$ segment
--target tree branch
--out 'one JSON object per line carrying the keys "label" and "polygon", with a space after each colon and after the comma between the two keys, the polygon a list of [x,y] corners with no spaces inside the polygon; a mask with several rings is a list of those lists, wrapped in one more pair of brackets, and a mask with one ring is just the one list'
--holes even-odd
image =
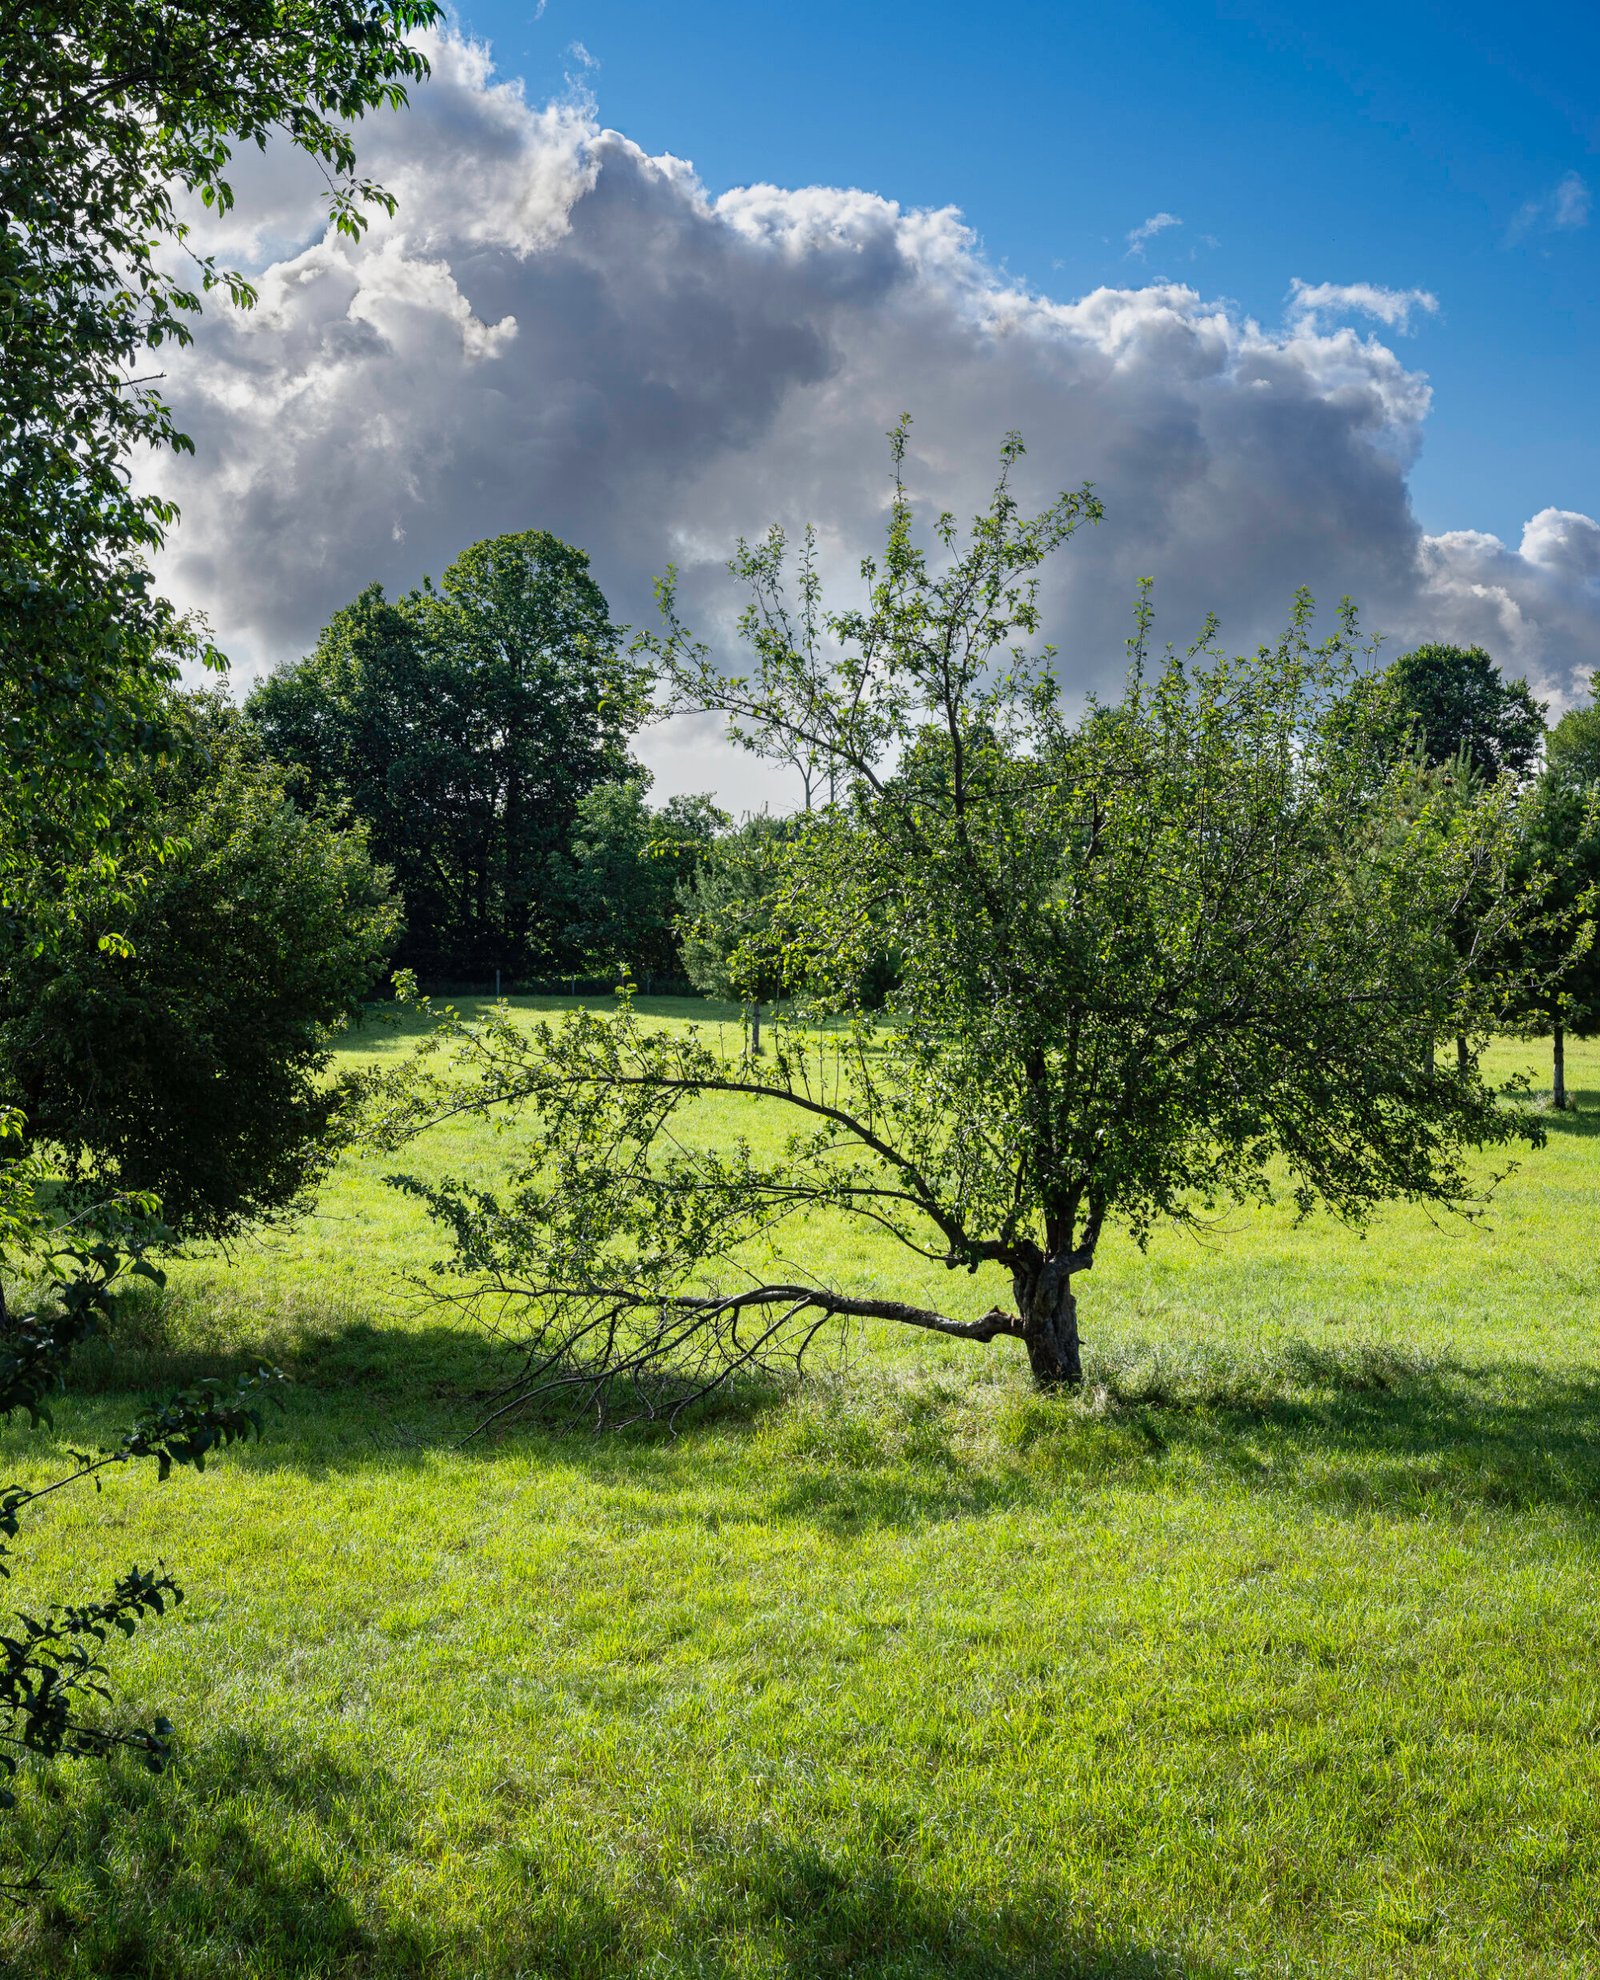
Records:
{"label": "tree branch", "polygon": [[707,1319],[734,1317],[746,1307],[786,1305],[793,1311],[815,1308],[832,1317],[878,1318],[963,1339],[987,1342],[999,1336],[1022,1337],[1022,1324],[1018,1317],[995,1307],[976,1321],[963,1322],[931,1310],[892,1300],[853,1297],[802,1284],[765,1284],[728,1295],[686,1296],[670,1301],[671,1308],[700,1315]]}

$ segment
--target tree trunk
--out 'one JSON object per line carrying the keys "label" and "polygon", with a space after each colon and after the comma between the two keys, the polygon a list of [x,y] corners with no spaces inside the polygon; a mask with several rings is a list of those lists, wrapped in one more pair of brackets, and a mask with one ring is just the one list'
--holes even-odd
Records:
{"label": "tree trunk", "polygon": [[1464,1035],[1458,1034],[1456,1040],[1458,1071],[1464,1078],[1469,1070],[1470,1059],[1468,1041]]}
{"label": "tree trunk", "polygon": [[761,1013],[759,1001],[749,1005],[749,1024],[750,1048],[752,1056],[759,1056],[762,1050],[761,1039]]}
{"label": "tree trunk", "polygon": [[1039,1386],[1078,1385],[1083,1380],[1075,1299],[1071,1289],[1071,1274],[1062,1260],[1047,1260],[1033,1272],[1017,1270],[1012,1277],[1032,1373]]}
{"label": "tree trunk", "polygon": [[1565,1110],[1567,1103],[1567,1095],[1565,1079],[1564,1026],[1558,1017],[1553,1024],[1553,1078],[1552,1105],[1555,1110]]}

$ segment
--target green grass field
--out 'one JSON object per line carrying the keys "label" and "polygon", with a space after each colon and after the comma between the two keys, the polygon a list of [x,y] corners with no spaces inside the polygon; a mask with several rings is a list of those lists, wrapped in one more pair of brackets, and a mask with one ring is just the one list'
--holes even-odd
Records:
{"label": "green grass field", "polygon": [[[123,1708],[178,1721],[181,1757],[166,1777],[81,1764],[28,1778],[11,1833],[54,1859],[48,1900],[0,1925],[5,1971],[83,1980],[121,1976],[859,1976],[1600,1975],[1600,1047],[1575,1048],[1569,1073],[1583,1103],[1502,1189],[1487,1227],[1392,1213],[1365,1237],[1252,1212],[1208,1246],[1165,1232],[1146,1255],[1113,1241],[1081,1288],[1090,1384],[1074,1402],[1034,1396],[1020,1350],[860,1328],[798,1388],[750,1394],[682,1435],[559,1436],[524,1427],[461,1445],[499,1362],[478,1335],[421,1305],[399,1278],[440,1248],[421,1213],[382,1183],[395,1158],[351,1160],[302,1228],[176,1266],[168,1292],[129,1309],[115,1353],[96,1350],[55,1427],[58,1448],[92,1443],[183,1381],[272,1358],[295,1379],[267,1441],[198,1476],[114,1475],[101,1495],[52,1502],[26,1531],[15,1601],[90,1593],[132,1559],[168,1558],[190,1599],[114,1655]],[[815,1235],[839,1278],[982,1310],[1006,1289],[984,1277],[950,1284],[836,1228]],[[465,1128],[416,1149],[411,1166],[443,1171],[502,1162],[505,1145]],[[50,1439],[5,1432],[10,1474],[48,1470]],[[1549,1078],[1536,1048],[1505,1047],[1496,1064]],[[403,1035],[365,1033],[349,1052],[405,1050]]]}

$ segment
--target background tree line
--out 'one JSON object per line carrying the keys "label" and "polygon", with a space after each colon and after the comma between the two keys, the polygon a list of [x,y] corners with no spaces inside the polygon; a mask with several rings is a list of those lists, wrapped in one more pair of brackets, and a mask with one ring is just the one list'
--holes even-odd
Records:
{"label": "background tree line", "polygon": [[392,959],[427,981],[472,984],[630,971],[643,983],[682,982],[685,972],[674,930],[677,891],[730,820],[706,797],[677,798],[655,811],[648,804],[650,777],[627,748],[649,709],[650,678],[629,652],[582,552],[539,530],[483,541],[464,552],[442,576],[393,601],[375,585],[334,616],[310,656],[267,679],[248,697],[244,716],[268,753],[293,771],[304,802],[361,820],[375,860],[391,873],[405,913]]}
{"label": "background tree line", "polygon": [[[333,618],[310,655],[261,682],[243,711],[264,752],[286,767],[300,801],[360,821],[375,861],[390,873],[403,910],[391,959],[437,985],[630,975],[648,988],[684,987],[745,1003],[753,1017],[786,989],[780,964],[760,942],[784,842],[813,815],[810,798],[796,819],[751,818],[738,827],[704,794],[650,807],[650,777],[628,749],[649,711],[654,684],[637,648],[627,650],[582,552],[536,530],[473,545],[441,577],[392,602],[374,585]],[[1530,931],[1518,958],[1524,977],[1542,954],[1543,967],[1506,1019],[1554,1037],[1556,1105],[1564,1104],[1560,1043],[1600,1027],[1600,952],[1555,933],[1600,883],[1594,793],[1600,790],[1600,714],[1593,705],[1568,711],[1551,731],[1525,679],[1505,680],[1485,650],[1432,643],[1413,649],[1350,689],[1352,721],[1382,701],[1368,744],[1395,756],[1411,751],[1466,798],[1493,785],[1515,789],[1524,801],[1524,877],[1558,903],[1543,950]],[[867,972],[877,1002],[895,979],[895,958],[885,949]],[[1457,933],[1463,948],[1473,939],[1470,902]]]}
{"label": "background tree line", "polygon": [[[393,1148],[462,1113],[518,1121],[518,1154],[499,1180],[400,1179],[454,1241],[451,1298],[502,1327],[514,1312],[524,1359],[500,1410],[569,1400],[585,1418],[680,1412],[742,1371],[801,1360],[821,1329],[868,1317],[981,1344],[1018,1341],[1041,1387],[1083,1380],[1077,1289],[1113,1229],[1142,1246],[1160,1223],[1208,1229],[1226,1204],[1288,1200],[1360,1225],[1395,1200],[1470,1216],[1485,1191],[1469,1155],[1544,1140],[1543,1124],[1485,1073],[1488,1041],[1582,971],[1593,920],[1574,852],[1595,829],[1594,792],[1536,836],[1541,709],[1479,650],[1421,647],[1380,672],[1348,606],[1319,645],[1304,593],[1282,638],[1252,655],[1229,655],[1209,628],[1187,655],[1151,656],[1146,598],[1123,696],[1071,710],[1041,640],[1037,571],[1102,511],[1087,487],[1025,517],[1010,486],[1022,442],[1009,437],[990,507],[963,533],[949,514],[934,522],[935,563],[914,532],[902,423],[893,436],[894,489],[885,549],[861,564],[866,604],[824,609],[804,543],[795,582],[782,529],[740,546],[730,570],[748,589],[744,664],[733,670],[682,625],[667,581],[662,632],[641,641],[673,706],[721,713],[735,741],[766,759],[807,760],[828,803],[772,826],[749,870],[771,872],[765,911],[743,920],[741,890],[699,883],[728,990],[781,999],[769,1054],[639,1022],[629,998],[529,1028],[496,1007],[467,1017],[446,1009],[420,1051],[371,1087],[371,1131]],[[813,1211],[898,1243],[925,1269],[1009,1276],[1012,1305],[886,1297],[870,1276],[852,1287],[821,1257]],[[772,1133],[731,1141],[698,1112],[705,1099],[761,1113]],[[872,988],[886,965],[886,1019]]]}
{"label": "background tree line", "polygon": [[[132,898],[112,892],[10,968],[0,989],[0,1039],[30,1131],[65,1153],[75,1188],[92,1195],[109,1181],[159,1196],[169,1223],[190,1235],[220,1236],[298,1207],[325,1169],[340,1101],[324,1079],[331,1035],[402,966],[436,988],[567,980],[608,987],[627,975],[646,990],[695,990],[744,1005],[752,1050],[762,1050],[762,1011],[804,987],[774,934],[773,908],[794,843],[838,807],[734,822],[704,794],[650,805],[650,775],[629,752],[657,688],[645,654],[628,648],[581,551],[539,530],[483,541],[398,601],[374,585],[334,616],[309,655],[263,680],[238,708],[218,694],[167,689],[154,700],[164,744],[124,779],[123,803],[165,852]],[[1346,693],[1346,723],[1379,758],[1411,757],[1463,806],[1491,788],[1517,797],[1520,883],[1547,903],[1509,944],[1478,955],[1483,904],[1463,900],[1452,933],[1462,966],[1517,981],[1502,1020],[1553,1038],[1553,1104],[1565,1105],[1563,1041],[1600,1030],[1600,954],[1592,940],[1592,895],[1600,883],[1600,708],[1572,709],[1550,731],[1525,681],[1503,679],[1486,652],[1433,643],[1358,677]],[[878,1008],[899,979],[900,957],[881,939],[857,960],[862,1006]],[[897,776],[915,780],[924,747],[913,738]]]}

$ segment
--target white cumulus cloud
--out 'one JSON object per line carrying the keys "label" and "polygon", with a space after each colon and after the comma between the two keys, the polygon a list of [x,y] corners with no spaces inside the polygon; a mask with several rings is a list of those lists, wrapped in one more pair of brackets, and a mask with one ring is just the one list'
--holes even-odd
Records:
{"label": "white cumulus cloud", "polygon": [[[1282,326],[1265,326],[1190,287],[1165,282],[1058,300],[1020,288],[988,265],[956,211],[910,211],[864,191],[753,186],[713,198],[682,159],[647,154],[576,101],[539,109],[493,75],[484,49],[447,36],[432,42],[435,72],[405,115],[371,120],[362,165],[399,195],[399,211],[355,244],[322,228],[315,176],[282,159],[240,159],[226,245],[257,268],[258,309],[208,314],[193,349],[172,360],[169,395],[199,454],[156,462],[149,472],[184,508],[161,571],[172,596],[209,614],[241,677],[305,651],[328,616],[374,579],[403,590],[488,534],[539,526],[585,546],[619,617],[647,619],[654,576],[676,560],[689,613],[714,640],[727,636],[736,604],[721,566],[739,533],[816,521],[828,577],[849,592],[860,555],[881,540],[887,480],[884,433],[903,409],[915,415],[909,480],[928,503],[968,511],[982,503],[1005,432],[1024,432],[1027,500],[1092,479],[1107,520],[1065,550],[1044,587],[1047,628],[1070,688],[1116,687],[1138,579],[1155,575],[1159,634],[1183,641],[1211,608],[1239,646],[1280,630],[1297,584],[1331,605],[1345,593],[1396,643],[1427,636],[1480,640],[1506,665],[1561,693],[1600,656],[1600,524],[1570,511],[1544,510],[1514,548],[1479,533],[1423,534],[1406,486],[1429,407],[1429,384],[1382,342],[1334,319],[1355,309],[1398,327],[1420,293],[1300,284]],[[766,794],[700,732],[677,727],[647,743],[665,791],[719,783],[737,803]]]}

